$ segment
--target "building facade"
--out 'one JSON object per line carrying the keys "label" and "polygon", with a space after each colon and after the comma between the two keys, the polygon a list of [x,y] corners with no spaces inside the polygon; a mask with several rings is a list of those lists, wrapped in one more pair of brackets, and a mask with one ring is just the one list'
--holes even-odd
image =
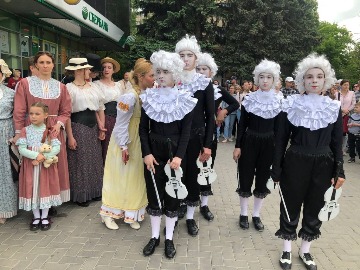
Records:
{"label": "building facade", "polygon": [[111,50],[117,50],[123,46],[130,31],[130,0],[16,0],[0,0],[0,58],[4,59],[10,68],[20,69],[25,77],[28,73],[28,58],[34,55],[39,51],[49,51],[54,55],[56,62],[53,77],[60,79],[68,62],[69,58],[83,55],[91,52]]}

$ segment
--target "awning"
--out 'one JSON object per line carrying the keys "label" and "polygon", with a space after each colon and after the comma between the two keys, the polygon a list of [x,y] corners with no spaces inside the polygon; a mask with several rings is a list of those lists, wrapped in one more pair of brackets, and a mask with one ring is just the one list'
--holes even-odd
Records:
{"label": "awning", "polygon": [[34,0],[30,2],[29,0],[11,0],[7,3],[2,5],[1,8],[18,15],[33,20],[39,20],[40,24],[44,22],[64,31],[81,38],[83,42],[88,44],[98,50],[113,50],[123,46],[127,38],[122,30],[88,4],[83,0],[79,0],[77,5],[66,4],[65,0]]}

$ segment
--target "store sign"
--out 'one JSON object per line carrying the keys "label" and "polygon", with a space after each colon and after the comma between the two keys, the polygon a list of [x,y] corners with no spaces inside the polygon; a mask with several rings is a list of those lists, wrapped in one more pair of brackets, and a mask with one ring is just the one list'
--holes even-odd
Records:
{"label": "store sign", "polygon": [[104,35],[117,42],[119,42],[124,33],[123,31],[114,24],[93,8],[83,0],[80,0],[77,5],[68,5],[65,1],[61,0],[42,0],[45,2],[56,8],[69,15],[78,21],[85,24],[96,31]]}
{"label": "store sign", "polygon": [[108,32],[108,24],[107,22],[103,20],[95,14],[91,12],[89,13],[87,9],[87,7],[83,7],[82,12],[83,19],[86,20],[88,19],[89,20],[93,23],[107,32]]}
{"label": "store sign", "polygon": [[0,49],[2,53],[9,53],[9,33],[5,31],[1,31],[0,29]]}
{"label": "store sign", "polygon": [[25,36],[21,36],[20,43],[21,51],[21,55],[27,57],[29,56],[29,37]]}

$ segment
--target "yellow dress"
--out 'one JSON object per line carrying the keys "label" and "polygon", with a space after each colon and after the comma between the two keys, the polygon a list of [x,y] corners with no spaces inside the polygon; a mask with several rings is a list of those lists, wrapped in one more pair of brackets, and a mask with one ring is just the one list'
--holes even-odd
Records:
{"label": "yellow dress", "polygon": [[[101,216],[109,216],[116,219],[124,218],[124,222],[130,223],[143,220],[147,203],[146,186],[144,176],[144,165],[142,157],[139,133],[139,126],[141,111],[141,107],[138,94],[133,89],[131,91],[121,96],[118,102],[117,111],[117,120],[112,134],[110,140],[105,164],[104,173],[102,195],[102,206],[100,212]],[[126,166],[122,160],[122,150],[120,146],[127,145],[129,154],[129,160]]]}

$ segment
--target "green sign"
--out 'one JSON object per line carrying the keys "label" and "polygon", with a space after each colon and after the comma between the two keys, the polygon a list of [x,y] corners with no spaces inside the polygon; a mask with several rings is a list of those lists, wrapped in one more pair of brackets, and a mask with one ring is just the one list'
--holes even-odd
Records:
{"label": "green sign", "polygon": [[83,16],[84,20],[88,20],[92,22],[94,24],[101,28],[107,32],[108,32],[108,23],[106,22],[102,19],[96,15],[92,12],[90,11],[89,13],[87,7],[84,6],[82,9],[82,18]]}

